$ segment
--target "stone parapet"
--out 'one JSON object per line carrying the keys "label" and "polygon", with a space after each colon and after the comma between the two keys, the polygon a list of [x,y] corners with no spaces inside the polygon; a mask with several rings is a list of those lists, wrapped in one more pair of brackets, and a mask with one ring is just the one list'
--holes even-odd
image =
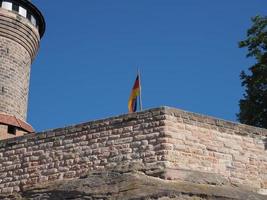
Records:
{"label": "stone parapet", "polygon": [[252,189],[253,188],[263,193],[267,192],[267,142],[266,138],[267,134],[267,130],[250,126],[235,123],[201,115],[180,110],[171,108],[165,108],[166,115],[165,126],[165,135],[168,146],[168,168],[176,171],[168,176],[175,176],[182,179],[190,177],[192,171],[196,171],[212,175],[216,174],[220,175],[233,185],[240,186]]}
{"label": "stone parapet", "polygon": [[0,150],[0,193],[7,193],[18,192],[28,187],[42,183],[47,183],[57,180],[72,179],[86,176],[90,171],[114,169],[127,170],[132,168],[156,176],[167,179],[179,179],[193,182],[192,177],[202,175],[202,179],[211,184],[229,184],[240,187],[244,187],[265,194],[267,187],[267,161],[266,140],[267,130],[234,123],[166,107],[155,108],[143,112],[123,115],[115,117],[48,131],[36,134],[27,135],[17,138],[1,141]]}

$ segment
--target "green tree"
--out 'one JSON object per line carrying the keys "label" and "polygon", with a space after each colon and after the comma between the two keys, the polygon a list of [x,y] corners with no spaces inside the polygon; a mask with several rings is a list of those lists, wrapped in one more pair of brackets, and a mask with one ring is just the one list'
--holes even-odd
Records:
{"label": "green tree", "polygon": [[242,84],[245,88],[245,93],[243,98],[239,102],[240,107],[240,111],[237,115],[240,122],[246,124],[260,127],[267,128],[267,17],[257,16],[251,19],[253,23],[251,28],[247,32],[247,38],[239,43],[239,47],[242,48],[247,47],[248,51],[247,57],[251,57],[256,60],[255,64],[249,68],[249,73],[242,71],[240,76]]}

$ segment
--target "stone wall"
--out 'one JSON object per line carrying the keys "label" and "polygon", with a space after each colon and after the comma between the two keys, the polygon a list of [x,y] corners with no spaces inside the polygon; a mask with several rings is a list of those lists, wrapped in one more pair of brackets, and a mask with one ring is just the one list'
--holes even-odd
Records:
{"label": "stone wall", "polygon": [[162,109],[154,109],[142,113],[136,114],[125,115],[104,120],[95,121],[79,125],[50,131],[43,133],[29,135],[18,138],[2,141],[0,152],[0,193],[8,193],[20,191],[23,187],[60,179],[66,179],[84,176],[91,170],[96,170],[108,168],[115,168],[118,164],[122,168],[127,168],[131,165],[137,165],[148,173],[156,169],[164,167],[165,155],[164,146],[155,148],[159,142],[158,139],[163,132],[164,128],[164,114]]}
{"label": "stone wall", "polygon": [[166,146],[168,150],[168,167],[172,169],[180,170],[180,173],[171,173],[172,176],[183,179],[186,176],[191,174],[186,171],[197,171],[205,173],[215,173],[221,175],[234,185],[239,186],[245,186],[248,188],[256,188],[262,193],[266,193],[267,185],[267,143],[266,138],[267,134],[267,130],[225,121],[197,114],[170,108],[166,110],[165,132],[166,140]]}
{"label": "stone wall", "polygon": [[126,170],[134,168],[155,176],[170,179],[179,179],[188,180],[193,172],[199,172],[205,175],[221,176],[233,184],[239,186],[248,186],[252,190],[264,193],[267,188],[267,160],[266,141],[267,130],[233,123],[170,108],[162,107],[138,113],[129,114],[102,120],[95,121],[45,132],[2,141],[0,147],[0,193],[7,193],[18,192],[27,187],[42,183],[58,180],[82,177],[92,170],[98,170],[115,169]]}
{"label": "stone wall", "polygon": [[39,47],[40,37],[37,28],[32,25],[29,20],[20,16],[16,13],[0,8],[0,112],[7,114],[11,116],[15,116],[23,121],[26,121],[28,100],[28,95],[30,76],[30,71],[31,63],[35,56]]}

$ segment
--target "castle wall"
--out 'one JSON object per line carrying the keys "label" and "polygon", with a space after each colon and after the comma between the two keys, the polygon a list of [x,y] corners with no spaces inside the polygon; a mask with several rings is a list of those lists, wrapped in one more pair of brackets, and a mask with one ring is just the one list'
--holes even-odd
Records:
{"label": "castle wall", "polygon": [[84,176],[91,170],[95,170],[111,168],[118,166],[127,168],[131,165],[136,165],[149,173],[154,170],[160,168],[164,168],[165,156],[164,147],[154,148],[158,144],[158,140],[164,129],[164,116],[161,109],[155,109],[143,113],[137,114],[126,115],[104,120],[96,121],[74,126],[50,131],[36,135],[28,135],[18,138],[2,141],[0,152],[0,193],[7,193],[20,191],[23,187],[60,179],[66,179]]}
{"label": "castle wall", "polygon": [[[235,185],[249,186],[252,190],[256,190],[263,193],[267,188],[267,160],[266,141],[267,130],[233,123],[170,108],[164,107],[145,111],[87,123],[40,133],[2,141],[0,145],[0,193],[8,193],[20,191],[25,187],[61,179],[66,179],[82,177],[92,170],[121,169],[138,168],[148,174],[161,174],[164,178],[179,179],[185,179],[184,172],[189,171],[220,175]],[[167,173],[173,170],[172,174]]]}
{"label": "castle wall", "polygon": [[[182,170],[194,170],[206,173],[215,173],[221,175],[234,185],[239,186],[244,186],[248,188],[258,188],[262,193],[266,193],[267,185],[267,130],[258,128],[229,122],[205,116],[174,109],[166,109],[165,134],[167,139],[166,142],[168,150],[168,168]],[[179,178],[183,178],[184,174],[179,174],[171,174]]]}

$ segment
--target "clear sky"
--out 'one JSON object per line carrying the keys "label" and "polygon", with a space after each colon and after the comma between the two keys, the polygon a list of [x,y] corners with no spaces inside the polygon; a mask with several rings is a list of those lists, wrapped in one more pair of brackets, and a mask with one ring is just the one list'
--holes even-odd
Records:
{"label": "clear sky", "polygon": [[238,103],[243,93],[239,77],[241,70],[246,70],[253,61],[246,58],[246,50],[238,48],[237,42],[245,38],[247,29],[251,26],[250,17],[257,15],[266,15],[267,7],[267,0],[225,0],[221,1],[207,0],[66,0],[52,1],[34,0],[33,2],[42,12],[46,20],[47,26],[46,33],[42,39],[39,52],[32,66],[29,102],[28,122],[38,131],[65,126],[127,113],[127,102],[136,76],[137,66],[141,68],[142,75],[143,105],[146,109],[165,105],[229,120],[236,121],[236,114],[239,110]]}

